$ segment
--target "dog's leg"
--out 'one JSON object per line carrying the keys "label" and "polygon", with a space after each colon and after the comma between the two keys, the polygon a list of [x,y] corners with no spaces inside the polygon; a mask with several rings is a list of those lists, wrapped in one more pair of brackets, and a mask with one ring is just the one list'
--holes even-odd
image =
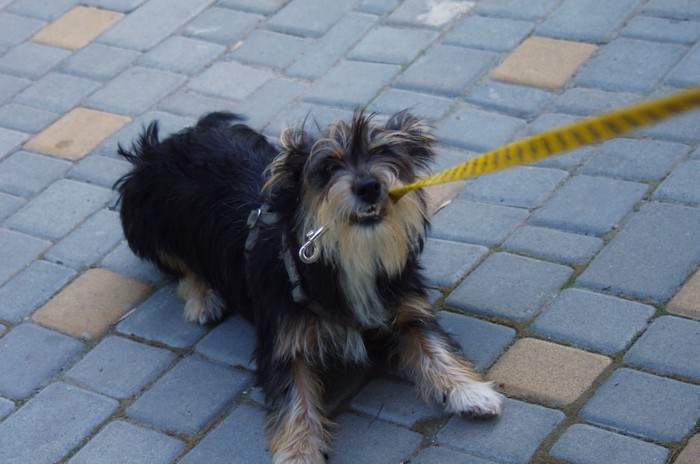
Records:
{"label": "dog's leg", "polygon": [[412,297],[405,300],[397,310],[396,327],[398,331],[398,355],[402,367],[412,374],[421,393],[426,400],[433,399],[444,405],[447,412],[458,413],[468,417],[487,418],[500,414],[502,397],[493,388],[492,382],[485,382],[468,360],[459,354],[456,344],[439,325],[436,318],[427,301],[421,297]]}
{"label": "dog's leg", "polygon": [[266,420],[266,427],[274,464],[316,464],[325,463],[325,456],[329,449],[330,437],[328,431],[330,421],[324,417],[322,410],[323,386],[319,379],[300,358],[286,363],[273,363],[265,368],[268,373],[264,381],[271,384],[265,387],[268,403],[273,407]]}
{"label": "dog's leg", "polygon": [[185,301],[184,316],[187,321],[202,324],[218,321],[222,319],[224,310],[224,305],[222,301],[215,291],[213,290],[190,270],[185,270],[184,275],[180,278],[177,293]]}

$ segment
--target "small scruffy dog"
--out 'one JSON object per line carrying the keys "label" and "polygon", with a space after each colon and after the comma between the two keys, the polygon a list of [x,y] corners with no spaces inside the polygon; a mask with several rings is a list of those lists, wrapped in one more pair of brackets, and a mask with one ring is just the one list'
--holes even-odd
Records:
{"label": "small scruffy dog", "polygon": [[428,221],[426,199],[421,191],[413,191],[394,203],[387,191],[427,174],[435,140],[423,123],[405,111],[395,114],[384,124],[376,124],[372,117],[358,111],[350,123],[336,121],[318,138],[302,128],[282,132],[280,151],[230,113],[210,113],[190,128],[159,141],[157,123],[152,123],[129,151],[119,146],[119,153],[133,164],[133,169],[116,184],[121,196],[121,217],[126,238],[135,253],[180,278],[178,293],[185,301],[185,319],[203,324],[219,320],[230,310],[246,317],[255,325],[257,376],[270,410],[265,424],[275,463],[322,463],[330,451],[330,422],[323,414],[324,375],[334,363],[367,363],[366,339],[381,335],[400,366],[411,375],[423,397],[444,405],[446,412],[484,419],[500,413],[501,396],[485,383],[435,319],[417,261],[425,240]]}

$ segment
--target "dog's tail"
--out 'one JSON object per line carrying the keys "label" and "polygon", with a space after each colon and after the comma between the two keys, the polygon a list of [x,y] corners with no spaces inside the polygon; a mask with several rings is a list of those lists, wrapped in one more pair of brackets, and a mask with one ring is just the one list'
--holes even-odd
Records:
{"label": "dog's tail", "polygon": [[230,112],[222,111],[217,112],[213,112],[205,115],[200,118],[197,123],[197,127],[207,128],[229,129],[235,123],[243,120],[244,118],[239,115]]}

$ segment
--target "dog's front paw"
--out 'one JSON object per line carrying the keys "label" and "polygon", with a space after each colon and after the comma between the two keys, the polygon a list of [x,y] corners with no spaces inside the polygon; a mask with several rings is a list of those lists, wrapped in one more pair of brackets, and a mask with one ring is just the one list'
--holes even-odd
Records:
{"label": "dog's front paw", "polygon": [[328,456],[320,450],[308,450],[307,452],[301,453],[297,452],[293,453],[281,452],[276,453],[273,457],[273,464],[324,464],[327,462]]}
{"label": "dog's front paw", "polygon": [[444,392],[443,397],[443,401],[446,411],[450,413],[458,413],[465,417],[483,419],[490,418],[499,415],[501,410],[502,395],[495,391],[493,387],[493,382],[477,382],[455,387],[449,391]]}
{"label": "dog's front paw", "polygon": [[198,297],[191,297],[186,301],[184,311],[184,316],[187,321],[201,324],[202,325],[218,322],[223,319],[224,313],[224,303],[215,291],[208,289]]}

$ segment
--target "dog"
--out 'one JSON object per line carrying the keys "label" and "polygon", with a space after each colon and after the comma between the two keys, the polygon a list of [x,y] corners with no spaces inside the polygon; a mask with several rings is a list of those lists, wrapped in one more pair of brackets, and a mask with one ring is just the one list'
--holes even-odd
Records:
{"label": "dog", "polygon": [[282,131],[278,148],[231,113],[219,112],[203,116],[195,126],[159,140],[157,121],[148,126],[129,150],[119,146],[118,152],[134,165],[115,185],[121,200],[121,219],[126,239],[134,253],[179,278],[178,293],[185,302],[185,319],[203,324],[219,321],[230,311],[246,317],[255,326],[257,381],[264,391],[268,413],[265,426],[274,463],[324,463],[331,449],[331,421],[323,414],[324,376],[330,366],[368,363],[368,339],[382,335],[389,354],[415,382],[422,397],[442,404],[447,412],[475,418],[488,418],[500,414],[502,396],[494,390],[492,383],[484,381],[439,324],[429,303],[419,261],[429,225],[427,200],[423,191],[415,191],[394,202],[387,192],[428,174],[436,141],[425,123],[404,110],[379,123],[375,115],[356,110],[350,122],[336,121],[326,129],[307,130],[307,124]]}

